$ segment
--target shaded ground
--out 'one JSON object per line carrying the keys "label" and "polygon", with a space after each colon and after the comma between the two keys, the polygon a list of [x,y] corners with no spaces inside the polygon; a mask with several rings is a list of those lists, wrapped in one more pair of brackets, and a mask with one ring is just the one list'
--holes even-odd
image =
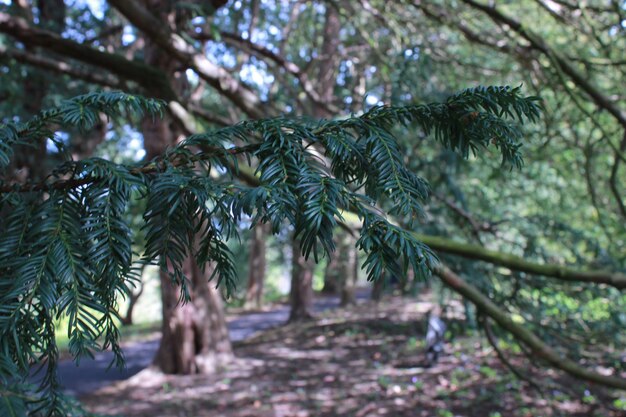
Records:
{"label": "shaded ground", "polygon": [[[150,365],[159,345],[159,333],[154,333],[142,341],[128,344],[123,348],[126,360],[126,369],[120,370],[116,368],[108,369],[113,356],[110,351],[102,352],[95,355],[94,359],[82,358],[78,367],[71,359],[63,361],[59,364],[59,378],[67,394],[78,395],[89,393],[115,382],[128,379]],[[241,341],[260,331],[269,329],[283,324],[287,321],[289,314],[289,307],[285,305],[279,305],[271,308],[271,310],[251,313],[244,311],[227,317],[230,339],[235,342]],[[337,307],[339,303],[338,297],[329,296],[323,297],[315,297],[313,310],[318,313],[328,309]],[[369,297],[369,289],[360,289],[357,293],[357,297],[361,299]]]}
{"label": "shaded ground", "polygon": [[[511,376],[497,360],[494,352],[475,338],[457,338],[437,366],[423,368],[423,317],[429,305],[399,298],[388,298],[379,305],[365,304],[346,310],[335,310],[314,322],[270,330],[236,345],[237,361],[227,366],[225,371],[213,376],[166,376],[147,370],[126,381],[113,385],[83,399],[92,410],[109,415],[164,417],[261,417],[350,416],[359,417],[392,416],[475,417],[544,416],[613,417],[626,415],[615,407],[620,403],[608,393],[592,389],[579,382],[564,380],[564,387],[547,389],[541,394]],[[528,371],[532,367],[519,358],[514,361]],[[534,374],[537,383],[549,374]]]}

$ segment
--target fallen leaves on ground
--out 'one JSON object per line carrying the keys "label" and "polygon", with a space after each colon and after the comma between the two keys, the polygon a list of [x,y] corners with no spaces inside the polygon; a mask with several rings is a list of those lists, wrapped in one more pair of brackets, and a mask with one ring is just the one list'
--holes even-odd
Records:
{"label": "fallen leaves on ground", "polygon": [[[544,416],[611,417],[624,416],[615,407],[611,393],[586,387],[584,383],[567,380],[562,389],[545,388],[540,392],[516,378],[498,361],[495,352],[478,336],[459,336],[446,346],[445,354],[435,366],[425,368],[423,346],[425,313],[431,307],[427,302],[401,297],[388,297],[378,304],[368,302],[350,308],[327,312],[315,321],[289,325],[267,331],[235,346],[236,360],[215,375],[171,376],[148,369],[130,379],[83,398],[89,409],[102,414],[135,417],[353,417],[397,416],[426,417],[534,417]],[[530,365],[525,357],[511,357],[512,364],[531,372],[536,383],[549,377],[563,381],[564,377]]]}

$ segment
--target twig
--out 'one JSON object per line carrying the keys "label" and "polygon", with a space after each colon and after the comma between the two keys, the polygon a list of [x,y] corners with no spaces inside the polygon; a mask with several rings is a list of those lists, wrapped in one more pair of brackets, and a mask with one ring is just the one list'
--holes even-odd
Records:
{"label": "twig", "polygon": [[503,365],[513,373],[517,378],[526,382],[543,397],[543,391],[539,385],[515,367],[506,357],[503,352],[499,347],[492,331],[491,326],[485,316],[477,312],[477,322],[481,324],[485,332],[488,341],[495,351],[497,356]]}

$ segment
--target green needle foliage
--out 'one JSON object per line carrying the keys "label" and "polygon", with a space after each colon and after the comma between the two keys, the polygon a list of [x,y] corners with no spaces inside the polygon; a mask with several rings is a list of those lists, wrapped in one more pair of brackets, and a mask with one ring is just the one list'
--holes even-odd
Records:
{"label": "green needle foliage", "polygon": [[[388,199],[394,214],[418,218],[422,213],[421,205],[430,193],[427,182],[407,169],[393,131],[399,127],[421,130],[462,155],[477,154],[490,145],[500,150],[503,163],[520,167],[520,123],[538,119],[540,110],[537,97],[523,97],[518,87],[479,87],[451,96],[446,102],[402,107],[378,106],[360,115],[338,120],[316,121],[288,118],[245,121],[230,127],[191,136],[153,161],[133,166],[119,165],[96,157],[74,162],[68,157],[42,183],[12,184],[5,174],[0,185],[0,403],[0,415],[21,415],[28,409],[32,415],[63,415],[73,406],[62,397],[56,375],[58,357],[53,322],[67,315],[70,352],[77,361],[109,347],[116,354],[113,365],[124,366],[117,325],[119,297],[129,294],[138,263],[157,263],[181,289],[181,303],[188,300],[187,280],[182,267],[187,256],[195,256],[202,267],[212,266],[217,283],[232,292],[236,282],[236,268],[226,241],[237,236],[237,225],[244,217],[254,224],[271,223],[274,233],[289,223],[294,229],[304,256],[318,258],[334,250],[333,233],[345,210],[356,213],[363,221],[357,246],[367,254],[364,265],[370,280],[380,279],[386,270],[396,275],[410,267],[423,276],[437,260],[429,248],[395,225],[375,206]],[[102,111],[112,118],[123,116],[161,117],[164,103],[122,93],[107,92],[79,96],[24,123],[11,122],[0,125],[0,167],[7,172],[15,146],[51,139],[62,152],[63,143],[56,139],[54,131],[70,125],[89,130]],[[137,256],[131,250],[134,237],[125,214],[132,198],[146,199],[144,216],[145,252]],[[245,184],[236,180],[243,161],[256,169],[257,184]],[[37,388],[27,386],[32,364],[41,364],[43,376]]]}

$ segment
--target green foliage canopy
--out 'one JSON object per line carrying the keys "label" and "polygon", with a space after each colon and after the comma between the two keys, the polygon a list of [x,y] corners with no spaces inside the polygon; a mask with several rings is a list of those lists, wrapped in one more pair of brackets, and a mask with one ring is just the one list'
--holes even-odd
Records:
{"label": "green foliage canopy", "polygon": [[[117,367],[124,364],[116,321],[118,296],[129,293],[138,263],[155,263],[170,274],[174,284],[181,286],[181,302],[188,300],[187,281],[182,266],[186,257],[193,255],[204,269],[210,265],[217,282],[232,291],[237,276],[233,258],[226,242],[237,235],[236,224],[248,215],[254,223],[270,223],[275,233],[287,223],[293,226],[304,256],[317,258],[334,250],[333,231],[346,210],[356,212],[363,222],[357,246],[367,254],[364,264],[370,280],[379,279],[386,269],[395,275],[410,267],[422,275],[438,261],[431,251],[409,233],[391,223],[375,204],[388,200],[394,213],[416,218],[422,214],[421,204],[429,197],[429,184],[407,168],[392,130],[396,126],[419,129],[463,156],[479,153],[488,146],[494,146],[501,152],[503,164],[521,167],[521,122],[538,120],[540,109],[537,97],[523,97],[519,87],[478,87],[450,96],[445,102],[401,107],[376,106],[360,115],[334,121],[281,118],[245,121],[230,127],[191,136],[159,157],[141,165],[120,165],[97,157],[74,162],[69,156],[43,182],[15,184],[5,176],[0,184],[0,375],[5,402],[0,406],[3,415],[30,407],[49,415],[63,415],[68,406],[60,392],[56,374],[58,355],[54,334],[54,320],[67,315],[71,354],[77,360],[100,349],[112,349]],[[117,92],[105,92],[79,96],[54,109],[42,112],[28,122],[6,122],[0,126],[0,164],[8,173],[13,148],[50,139],[63,154],[63,144],[54,133],[67,125],[89,130],[102,112],[115,119],[125,114],[146,117],[162,117],[162,102]],[[125,213],[132,198],[144,199],[145,251],[139,256],[132,253],[133,235]],[[34,394],[25,386],[33,363],[44,364],[45,371],[39,389]],[[234,181],[240,171],[242,160],[255,167],[258,184],[248,185]]]}

